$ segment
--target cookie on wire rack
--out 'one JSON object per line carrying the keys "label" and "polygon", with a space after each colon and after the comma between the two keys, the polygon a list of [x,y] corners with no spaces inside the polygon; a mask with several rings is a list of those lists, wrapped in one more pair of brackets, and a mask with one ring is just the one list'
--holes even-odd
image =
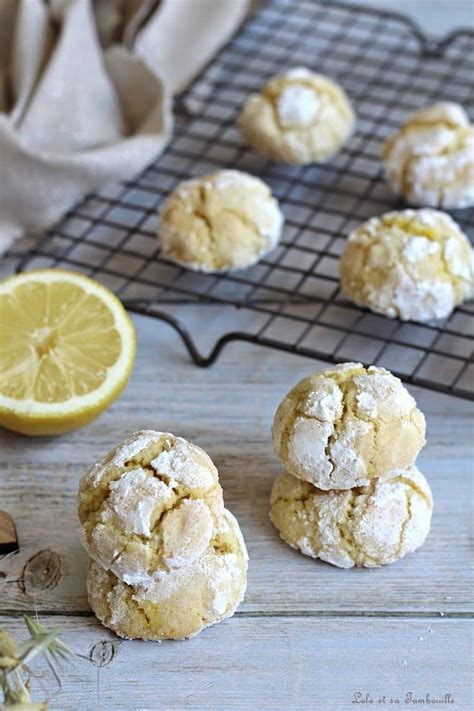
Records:
{"label": "cookie on wire rack", "polygon": [[307,164],[326,161],[336,154],[351,136],[355,122],[355,114],[348,98],[342,87],[327,77],[303,67],[297,67],[271,78],[262,88],[260,92],[251,94],[245,102],[238,120],[240,131],[245,142],[257,151],[274,160],[292,164]]}
{"label": "cookie on wire rack", "polygon": [[357,304],[389,317],[424,322],[448,317],[456,306],[465,300],[472,298],[474,291],[474,253],[469,241],[451,217],[440,211],[426,208],[418,210],[409,209],[391,212],[370,219],[353,232],[349,237],[340,260],[341,285],[347,296]]}
{"label": "cookie on wire rack", "polygon": [[389,138],[383,148],[383,160],[386,176],[394,191],[403,197],[410,205],[449,209],[464,208],[474,205],[474,128],[461,105],[449,102],[441,102],[416,112],[409,117],[396,134]]}
{"label": "cookie on wire rack", "polygon": [[167,198],[160,213],[158,233],[162,256],[191,270],[209,273],[216,273],[248,268],[255,264],[278,244],[281,235],[284,218],[277,201],[266,184],[258,178],[237,170],[219,170],[214,173],[182,182]]}

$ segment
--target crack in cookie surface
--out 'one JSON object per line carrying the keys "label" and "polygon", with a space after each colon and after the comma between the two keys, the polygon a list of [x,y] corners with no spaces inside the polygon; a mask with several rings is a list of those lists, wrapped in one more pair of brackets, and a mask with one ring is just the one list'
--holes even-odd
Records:
{"label": "crack in cookie surface", "polygon": [[387,213],[378,218],[372,218],[350,234],[340,260],[341,286],[349,298],[357,304],[389,317],[424,322],[447,317],[458,304],[472,296],[474,289],[474,254],[469,241],[449,215],[432,209],[410,210]]}
{"label": "crack in cookie surface", "polygon": [[397,378],[384,369],[372,367],[365,369],[361,364],[349,363],[308,376],[296,385],[281,402],[275,415],[272,431],[275,450],[290,473],[323,489],[347,489],[366,484],[387,471],[412,464],[424,443],[425,427],[424,417],[417,407],[415,401]]}
{"label": "crack in cookie surface", "polygon": [[394,191],[404,196],[411,205],[450,209],[467,207],[474,204],[474,127],[469,123],[469,119],[463,108],[459,105],[448,102],[442,102],[417,112],[408,118],[397,133],[386,141],[382,153],[386,175]]}
{"label": "crack in cookie surface", "polygon": [[375,479],[367,486],[345,491],[324,491],[285,472],[275,479],[270,502],[270,518],[285,542],[306,555],[323,560],[339,567],[348,568],[355,566],[376,567],[393,562],[422,545],[430,528],[432,505],[430,489],[422,474],[413,466],[406,470],[392,472],[379,479]]}
{"label": "crack in cookie surface", "polygon": [[183,439],[167,433],[144,431],[135,434],[87,472],[80,484],[78,507],[87,549],[93,558],[127,582],[135,583],[159,576],[171,567],[178,567],[192,561],[206,549],[213,534],[213,530],[223,511],[223,499],[217,471],[210,459],[204,451]]}
{"label": "crack in cookie surface", "polygon": [[166,200],[161,211],[158,230],[163,256],[191,269],[207,272],[218,272],[249,267],[254,264],[265,254],[275,247],[280,238],[283,222],[283,216],[267,185],[258,178],[236,170],[220,170],[211,174],[180,183]]}
{"label": "crack in cookie surface", "polygon": [[184,568],[167,571],[161,577],[147,585],[130,585],[118,579],[112,572],[104,570],[94,562],[90,564],[87,583],[89,600],[93,610],[100,620],[123,638],[156,640],[167,639],[182,639],[194,636],[204,628],[232,615],[243,598],[246,586],[247,556],[245,545],[236,520],[225,509],[209,546],[200,558]]}
{"label": "crack in cookie surface", "polygon": [[296,68],[274,77],[266,83],[258,94],[251,94],[246,101],[239,117],[239,128],[246,142],[260,152],[273,159],[293,164],[305,164],[317,161],[324,161],[336,154],[351,135],[355,121],[355,115],[348,98],[342,87],[323,75],[315,73],[305,68]]}

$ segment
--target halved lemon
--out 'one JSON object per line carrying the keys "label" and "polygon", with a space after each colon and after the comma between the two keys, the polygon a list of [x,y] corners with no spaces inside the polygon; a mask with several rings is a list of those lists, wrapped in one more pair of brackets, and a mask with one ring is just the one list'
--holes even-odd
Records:
{"label": "halved lemon", "polygon": [[0,283],[0,425],[18,432],[31,435],[59,434],[84,425],[94,419],[116,399],[126,385],[132,370],[136,348],[135,329],[122,304],[109,290],[82,274],[55,269],[31,271],[13,276]]}

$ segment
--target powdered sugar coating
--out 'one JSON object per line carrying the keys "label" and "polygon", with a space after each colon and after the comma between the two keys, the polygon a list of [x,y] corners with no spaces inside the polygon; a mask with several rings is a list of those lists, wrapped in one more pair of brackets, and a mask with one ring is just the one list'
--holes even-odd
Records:
{"label": "powdered sugar coating", "polygon": [[447,239],[443,246],[443,257],[447,264],[452,275],[461,279],[466,282],[471,284],[471,288],[466,298],[470,298],[472,294],[473,276],[473,257],[471,249],[471,259],[466,258],[466,252],[464,240],[459,240],[454,236]]}
{"label": "powdered sugar coating", "polygon": [[408,239],[403,248],[402,253],[404,258],[409,262],[416,262],[436,253],[440,250],[439,244],[431,241],[425,237],[415,236]]}
{"label": "powdered sugar coating", "polygon": [[157,504],[167,498],[169,491],[168,486],[163,482],[150,477],[140,468],[126,471],[120,479],[110,482],[109,489],[109,495],[103,515],[104,520],[115,516],[126,534],[138,534],[150,538],[153,512]]}
{"label": "powdered sugar coating", "polygon": [[292,164],[305,164],[327,160],[338,152],[351,135],[355,120],[355,116],[350,103],[343,89],[329,78],[301,66],[279,74],[268,81],[258,94],[254,93],[247,98],[239,118],[239,127],[245,141],[257,150],[270,158]]}
{"label": "powdered sugar coating", "polygon": [[243,598],[246,589],[247,555],[246,547],[237,522],[230,512],[224,510],[211,542],[201,557],[188,566],[163,572],[160,577],[147,584],[131,586],[121,581],[115,576],[94,563],[90,566],[87,584],[90,605],[102,623],[123,637],[155,640],[168,639],[182,639],[194,636],[207,626],[217,623],[233,614]]}
{"label": "powdered sugar coating", "polygon": [[311,124],[315,119],[320,106],[320,102],[315,92],[308,87],[291,84],[283,89],[276,101],[276,104],[280,125],[284,127],[297,126],[306,126]]}
{"label": "powdered sugar coating", "polygon": [[399,379],[383,368],[371,367],[367,369],[357,363],[349,363],[309,375],[295,386],[280,403],[275,415],[272,432],[275,450],[288,472],[324,490],[345,489],[368,484],[371,480],[390,470],[411,465],[425,442],[425,421],[414,400]]}
{"label": "powdered sugar coating", "polygon": [[198,558],[208,546],[223,510],[223,499],[216,468],[206,453],[197,446],[169,433],[143,431],[134,434],[88,471],[81,481],[78,502],[79,514],[89,555],[101,565],[129,584],[136,584],[152,580],[171,568],[188,565]]}
{"label": "powdered sugar coating", "polygon": [[[148,601],[155,604],[168,600],[178,593],[182,589],[192,586],[197,577],[203,577],[209,592],[209,606],[215,612],[222,614],[222,601],[222,594],[219,598],[229,579],[237,579],[241,574],[240,558],[243,557],[246,562],[248,557],[243,539],[237,520],[225,509],[214,534],[217,538],[224,533],[228,534],[231,529],[239,550],[227,552],[217,556],[212,546],[207,548],[199,558],[189,565],[164,572],[159,579],[137,587],[133,598],[139,602]],[[226,592],[231,594],[233,585]]]}
{"label": "powdered sugar coating", "polygon": [[[260,182],[258,178],[244,172],[232,169],[228,169],[219,171],[214,174],[213,179],[209,181],[206,187],[209,189],[213,186],[218,191],[226,191],[235,187],[242,187],[248,189],[260,189]],[[195,184],[199,185],[200,180],[196,180]]]}
{"label": "powdered sugar coating", "polygon": [[408,118],[398,133],[388,140],[383,149],[383,158],[386,175],[394,190],[404,196],[408,202],[414,205],[451,209],[467,207],[474,204],[474,129],[462,107],[448,102],[443,102],[417,112]]}
{"label": "powdered sugar coating", "polygon": [[200,178],[184,181],[169,195],[161,210],[158,233],[163,255],[172,261],[193,270],[211,273],[250,267],[276,246],[280,238],[284,219],[277,201],[266,184],[258,178],[237,170],[220,170]]}
{"label": "powdered sugar coating", "polygon": [[204,501],[197,499],[183,499],[179,506],[174,508],[163,516],[162,527],[162,556],[169,570],[182,568],[193,563],[203,555],[214,533],[215,520],[210,509]]}
{"label": "powdered sugar coating", "polygon": [[429,531],[432,511],[432,495],[427,481],[415,466],[404,469],[391,471],[372,481],[370,485],[346,491],[323,491],[306,482],[292,476],[286,472],[277,477],[272,491],[270,517],[283,539],[291,546],[298,549],[305,555],[320,559],[342,568],[349,568],[354,566],[375,567],[394,562],[422,545]]}
{"label": "powdered sugar coating", "polygon": [[157,432],[151,430],[142,430],[130,436],[109,453],[104,459],[96,465],[99,472],[105,459],[113,466],[123,466],[127,460],[131,459],[155,441]]}
{"label": "powdered sugar coating", "polygon": [[423,322],[447,317],[457,304],[472,297],[474,285],[474,253],[467,238],[450,216],[442,212],[426,208],[419,210],[407,210],[387,213],[379,218],[372,218],[350,234],[340,262],[341,283],[345,293],[358,304],[390,317]]}
{"label": "powdered sugar coating", "polygon": [[151,466],[156,473],[168,477],[171,486],[181,485],[190,488],[211,488],[216,482],[216,471],[214,465],[210,468],[208,458],[201,457],[201,450],[182,438],[176,438],[173,447],[162,451],[150,462]]}
{"label": "powdered sugar coating", "polygon": [[373,394],[369,392],[361,391],[356,394],[356,403],[358,412],[367,417],[372,418],[377,417],[377,397]]}
{"label": "powdered sugar coating", "polygon": [[313,72],[309,69],[305,67],[294,67],[284,72],[279,76],[289,80],[296,79],[309,79],[313,76]]}

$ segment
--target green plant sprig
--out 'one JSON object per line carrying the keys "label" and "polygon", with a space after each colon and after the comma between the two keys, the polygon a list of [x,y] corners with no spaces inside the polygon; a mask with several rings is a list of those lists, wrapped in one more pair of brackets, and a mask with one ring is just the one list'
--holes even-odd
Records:
{"label": "green plant sprig", "polygon": [[62,661],[79,656],[63,642],[58,638],[62,631],[61,626],[49,630],[38,620],[24,614],[23,618],[31,637],[18,645],[10,633],[0,628],[0,683],[4,697],[4,707],[16,711],[42,711],[48,708],[46,702],[40,703],[32,703],[29,688],[30,673],[28,665],[39,655],[43,656],[55,678],[59,688],[61,688],[60,665]]}

